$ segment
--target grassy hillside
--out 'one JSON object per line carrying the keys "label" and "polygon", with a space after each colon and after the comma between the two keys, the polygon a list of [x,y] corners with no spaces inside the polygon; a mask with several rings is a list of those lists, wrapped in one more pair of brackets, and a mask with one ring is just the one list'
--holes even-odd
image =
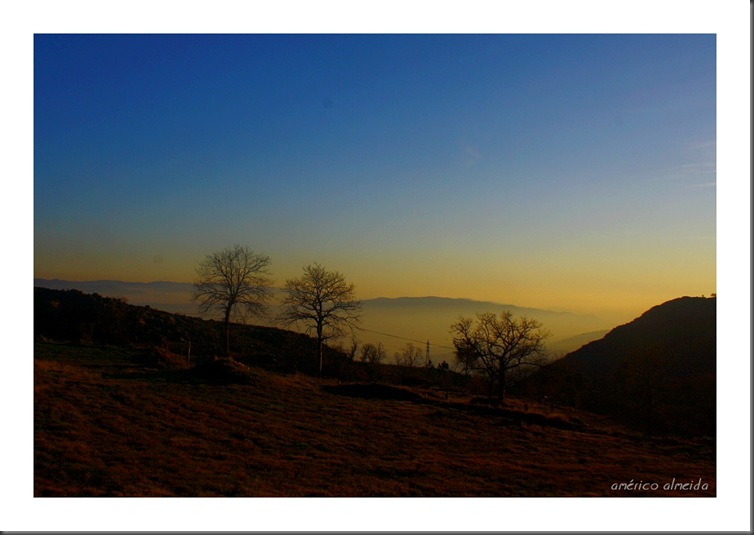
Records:
{"label": "grassy hillside", "polygon": [[[646,440],[605,419],[584,412],[513,401],[505,410],[475,405],[457,391],[320,379],[298,374],[283,374],[219,361],[192,368],[167,355],[157,363],[146,349],[40,342],[35,345],[34,417],[35,421],[34,496],[646,496],[714,496],[716,492],[714,443],[705,440]],[[657,485],[656,490],[625,490],[625,484],[633,480]],[[666,488],[674,481],[687,487]]]}

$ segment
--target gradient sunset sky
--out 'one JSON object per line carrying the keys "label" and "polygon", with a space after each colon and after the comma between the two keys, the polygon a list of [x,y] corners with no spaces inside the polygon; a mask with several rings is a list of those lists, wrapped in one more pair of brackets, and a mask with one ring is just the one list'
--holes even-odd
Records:
{"label": "gradient sunset sky", "polygon": [[34,277],[78,280],[193,281],[196,264],[207,254],[237,243],[271,256],[275,282],[298,276],[302,266],[315,261],[342,272],[357,286],[359,298],[437,295],[583,312],[641,312],[670,298],[716,292],[716,38],[714,34],[630,35],[34,35]]}

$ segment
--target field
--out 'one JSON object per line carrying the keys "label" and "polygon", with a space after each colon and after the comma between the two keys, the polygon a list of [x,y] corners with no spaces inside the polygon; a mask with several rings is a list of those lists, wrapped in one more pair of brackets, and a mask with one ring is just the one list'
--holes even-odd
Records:
{"label": "field", "polygon": [[469,403],[470,397],[461,391],[405,388],[376,384],[347,384],[295,374],[284,375],[253,368],[233,367],[241,381],[229,383],[220,376],[199,375],[179,362],[157,364],[140,350],[111,347],[83,346],[38,342],[35,346],[35,435],[34,496],[322,496],[339,497],[376,496],[409,497],[467,496],[471,497],[544,496],[716,496],[715,446],[712,440],[650,439],[631,432],[605,418],[573,410],[514,400],[503,410]]}

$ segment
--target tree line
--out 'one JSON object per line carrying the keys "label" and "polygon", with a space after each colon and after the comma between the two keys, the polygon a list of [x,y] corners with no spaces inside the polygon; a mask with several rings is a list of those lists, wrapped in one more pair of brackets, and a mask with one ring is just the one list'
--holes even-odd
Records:
{"label": "tree line", "polygon": [[[455,349],[456,367],[466,374],[482,375],[488,380],[490,398],[495,395],[500,402],[504,401],[510,379],[523,368],[541,366],[544,361],[544,341],[550,335],[537,320],[524,317],[516,318],[507,310],[498,316],[490,313],[478,314],[476,319],[462,317],[450,326]],[[192,297],[203,313],[219,313],[224,321],[226,357],[230,355],[230,320],[246,321],[250,316],[260,316],[267,312],[267,303],[272,297],[273,282],[269,268],[270,257],[238,245],[208,255],[198,264]],[[355,287],[339,271],[331,271],[316,262],[303,267],[303,275],[285,281],[280,311],[274,319],[283,326],[303,325],[306,333],[316,337],[320,375],[323,367],[323,347],[327,341],[344,335],[346,330],[356,328],[362,317],[362,303],[356,297]],[[413,367],[422,361],[422,350],[408,343],[404,351],[395,354],[398,365]],[[364,344],[361,348],[361,361],[373,364],[383,361],[385,354],[382,344]],[[357,356],[358,344],[354,338],[349,352],[352,361]]]}

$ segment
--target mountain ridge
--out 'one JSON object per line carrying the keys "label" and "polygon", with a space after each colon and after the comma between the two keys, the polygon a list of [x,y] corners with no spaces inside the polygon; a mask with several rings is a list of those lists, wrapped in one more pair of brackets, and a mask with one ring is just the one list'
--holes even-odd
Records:
{"label": "mountain ridge", "polygon": [[584,316],[573,312],[539,308],[516,305],[512,304],[486,300],[480,300],[469,298],[448,297],[432,295],[425,296],[410,296],[388,297],[380,297],[362,300],[374,305],[393,304],[403,304],[403,303],[427,306],[448,305],[464,305],[469,304],[487,307],[495,307],[501,309],[514,309],[522,311],[529,311],[532,313],[540,313]]}

